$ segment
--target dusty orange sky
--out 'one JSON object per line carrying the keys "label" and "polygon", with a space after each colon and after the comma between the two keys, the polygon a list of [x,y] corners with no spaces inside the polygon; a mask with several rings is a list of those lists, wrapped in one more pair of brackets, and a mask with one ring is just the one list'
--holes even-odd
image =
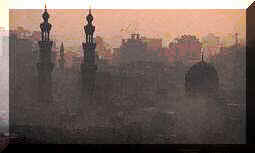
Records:
{"label": "dusty orange sky", "polygon": [[[214,33],[222,38],[227,37],[231,33],[239,32],[241,38],[245,39],[246,26],[245,9],[239,9],[231,10],[227,9],[223,10],[167,10],[110,10],[96,9],[98,10],[91,10],[94,17],[94,24],[96,27],[95,35],[99,35],[103,37],[105,41],[109,43],[113,47],[119,47],[122,38],[127,38],[128,34],[120,31],[121,29],[131,24],[133,28],[135,27],[140,34],[148,37],[163,38],[165,45],[167,40],[171,40],[174,38],[183,34],[194,34],[200,38],[210,33]],[[84,40],[84,32],[83,27],[85,24],[85,17],[89,10],[66,10],[59,10],[48,10],[51,16],[49,22],[53,24],[52,34],[60,42],[63,40],[65,47],[74,47],[79,48]],[[41,15],[44,10],[30,10],[10,10],[10,29],[16,28],[18,26],[22,26],[30,31],[39,30],[39,25],[42,21]]]}

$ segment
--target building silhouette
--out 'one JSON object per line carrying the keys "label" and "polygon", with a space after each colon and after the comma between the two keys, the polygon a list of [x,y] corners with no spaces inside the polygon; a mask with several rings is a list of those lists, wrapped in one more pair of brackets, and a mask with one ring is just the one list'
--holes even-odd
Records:
{"label": "building silhouette", "polygon": [[89,9],[89,13],[86,17],[87,23],[88,24],[84,26],[85,34],[86,34],[85,38],[86,40],[83,44],[82,42],[83,50],[83,60],[81,64],[82,81],[83,95],[92,96],[94,91],[95,85],[95,77],[97,69],[97,66],[95,62],[96,54],[95,52],[96,44],[93,38],[94,30],[95,32],[95,27],[92,23],[93,19],[93,17],[91,13],[91,9]]}
{"label": "building silhouette", "polygon": [[39,101],[46,102],[48,102],[52,101],[52,93],[51,89],[52,85],[51,78],[51,74],[53,70],[54,65],[52,62],[51,57],[52,53],[51,48],[52,50],[53,41],[50,40],[50,31],[52,26],[48,21],[49,17],[50,17],[47,11],[46,4],[45,6],[45,10],[42,16],[44,22],[40,24],[41,32],[41,40],[37,43],[39,43],[40,52],[39,50],[39,62],[37,63],[38,77],[38,87],[39,91],[38,92]]}
{"label": "building silhouette", "polygon": [[218,90],[219,86],[219,80],[217,72],[215,68],[210,64],[204,61],[203,52],[202,53],[202,61],[199,62],[195,64],[189,69],[185,75],[185,86],[186,94],[189,95],[193,96],[196,95],[209,95],[214,93]]}
{"label": "building silhouette", "polygon": [[158,39],[148,38],[141,36],[140,35],[140,34],[133,33],[129,35],[131,36],[131,37],[127,39],[123,39],[119,48],[114,48],[114,56],[113,61],[119,64],[137,62],[143,61],[158,62],[164,62],[166,63],[168,61],[166,57],[160,56],[160,54],[163,50],[162,45],[162,39]]}

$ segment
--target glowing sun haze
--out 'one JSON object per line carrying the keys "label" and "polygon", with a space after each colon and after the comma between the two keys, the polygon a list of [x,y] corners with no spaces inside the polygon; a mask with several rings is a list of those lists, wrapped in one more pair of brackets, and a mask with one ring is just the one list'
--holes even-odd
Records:
{"label": "glowing sun haze", "polygon": [[49,9],[87,9],[91,3],[92,8],[101,9],[246,9],[254,0],[155,0],[157,1],[149,0],[151,1],[145,0],[71,0],[73,1],[67,0],[11,0],[0,0],[0,14],[1,18],[0,23],[0,27],[8,28],[9,19],[8,16],[8,9],[39,9],[43,8],[46,2]]}

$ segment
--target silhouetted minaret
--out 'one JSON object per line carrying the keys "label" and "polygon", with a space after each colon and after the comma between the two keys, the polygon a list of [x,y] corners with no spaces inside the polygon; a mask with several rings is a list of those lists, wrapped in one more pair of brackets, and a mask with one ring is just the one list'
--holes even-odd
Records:
{"label": "silhouetted minaret", "polygon": [[63,71],[64,69],[64,65],[65,61],[64,56],[64,46],[62,41],[60,48],[60,54],[59,65],[61,70]]}
{"label": "silhouetted minaret", "polygon": [[84,27],[86,38],[85,37],[86,41],[85,43],[82,43],[84,53],[83,62],[81,65],[82,78],[83,92],[85,95],[92,96],[94,91],[95,82],[95,78],[97,67],[97,66],[95,63],[96,52],[95,54],[96,43],[93,40],[93,35],[95,30],[95,26],[92,24],[93,18],[92,14],[91,13],[91,9],[89,9],[89,13],[86,17],[87,23]]}
{"label": "silhouetted minaret", "polygon": [[50,37],[50,32],[52,25],[49,23],[48,22],[49,17],[50,17],[47,11],[46,4],[45,6],[45,10],[42,16],[44,22],[40,24],[41,32],[41,40],[37,43],[39,43],[40,50],[39,51],[39,60],[37,64],[38,76],[38,84],[39,94],[38,92],[39,101],[45,102],[49,102],[52,101],[52,94],[51,87],[52,89],[51,78],[51,73],[53,69],[54,65],[51,60],[51,51],[53,42],[51,41],[50,40],[49,35]]}

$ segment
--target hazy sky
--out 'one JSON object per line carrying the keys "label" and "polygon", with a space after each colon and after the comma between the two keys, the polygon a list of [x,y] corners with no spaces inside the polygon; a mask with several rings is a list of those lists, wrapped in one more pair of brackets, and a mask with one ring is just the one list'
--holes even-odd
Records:
{"label": "hazy sky", "polygon": [[91,3],[92,8],[103,9],[245,9],[255,0],[155,0],[157,1],[149,0],[71,0],[73,1],[67,0],[0,0],[0,14],[1,18],[0,23],[0,27],[8,28],[9,19],[8,16],[8,8],[15,9],[39,9],[43,8],[45,3],[47,3],[48,8],[53,9],[87,9]]}
{"label": "hazy sky", "polygon": [[[136,31],[145,36],[155,38],[162,38],[165,40],[171,40],[174,38],[183,34],[194,34],[200,38],[210,33],[214,33],[218,36],[225,37],[230,33],[238,32],[241,38],[245,38],[245,22],[245,10],[177,10],[105,10],[99,9],[91,11],[94,17],[94,24],[96,27],[95,35],[103,36],[104,40],[114,47],[118,47],[120,45],[121,39],[129,37],[127,33],[121,31],[121,29],[127,27],[130,23],[132,28],[136,27]],[[80,46],[82,41],[84,41],[84,31],[83,27],[85,24],[85,17],[89,10],[62,10],[49,10],[50,16],[49,22],[53,24],[52,33],[59,41],[63,41],[66,47],[75,46]],[[21,26],[31,31],[40,30],[39,25],[42,21],[41,13],[42,14],[44,10],[40,9],[35,10],[27,9],[25,10],[11,10],[10,23],[10,28],[17,28],[17,26]]]}

